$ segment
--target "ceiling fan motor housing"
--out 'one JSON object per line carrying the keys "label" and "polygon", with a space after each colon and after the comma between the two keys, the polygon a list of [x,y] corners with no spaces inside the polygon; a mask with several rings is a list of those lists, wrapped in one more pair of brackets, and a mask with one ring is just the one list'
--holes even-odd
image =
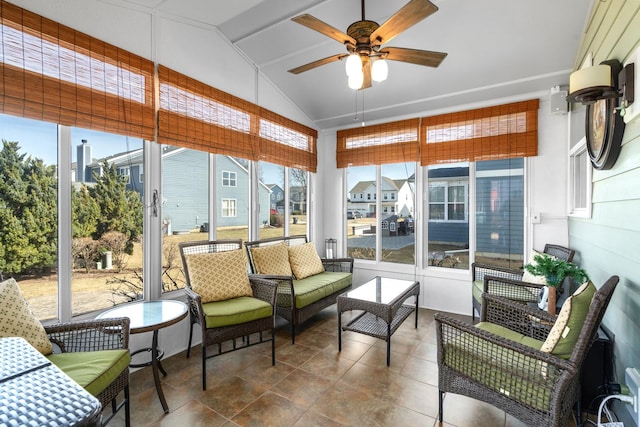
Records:
{"label": "ceiling fan motor housing", "polygon": [[370,36],[379,26],[379,24],[373,21],[367,20],[363,20],[352,23],[347,30],[347,34],[357,42],[356,46],[347,46],[348,50],[353,53],[354,52],[363,55],[370,55],[373,50],[370,41]]}

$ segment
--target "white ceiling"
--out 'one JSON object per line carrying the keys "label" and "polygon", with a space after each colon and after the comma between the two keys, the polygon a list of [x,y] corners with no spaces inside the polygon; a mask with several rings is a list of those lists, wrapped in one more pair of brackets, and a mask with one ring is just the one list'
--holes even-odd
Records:
{"label": "white ceiling", "polygon": [[[307,13],[345,32],[350,23],[361,19],[361,0],[124,0],[138,7],[152,8],[160,13],[215,26],[321,129],[349,127],[362,120],[362,106],[364,97],[365,119],[369,122],[391,117],[413,116],[417,113],[441,110],[487,100],[549,90],[554,85],[567,85],[593,0],[431,0],[440,10],[391,40],[391,46],[448,52],[448,56],[438,68],[389,61],[389,79],[357,93],[348,88],[343,62],[339,61],[296,75],[286,72],[291,68],[346,51],[338,42],[291,21],[292,16]],[[367,0],[365,18],[381,24],[409,0]]]}

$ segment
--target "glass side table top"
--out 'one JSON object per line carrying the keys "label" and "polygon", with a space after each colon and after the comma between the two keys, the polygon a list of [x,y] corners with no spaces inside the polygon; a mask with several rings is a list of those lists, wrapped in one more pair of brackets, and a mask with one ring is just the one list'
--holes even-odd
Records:
{"label": "glass side table top", "polygon": [[375,278],[352,290],[342,295],[352,299],[373,302],[383,304],[389,304],[395,300],[417,282],[413,281],[380,277]]}
{"label": "glass side table top", "polygon": [[157,300],[155,301],[139,301],[123,304],[101,313],[96,317],[99,319],[119,317],[128,317],[130,320],[130,329],[131,333],[138,333],[161,328],[168,326],[182,319],[187,315],[188,307],[185,303],[173,300]]}

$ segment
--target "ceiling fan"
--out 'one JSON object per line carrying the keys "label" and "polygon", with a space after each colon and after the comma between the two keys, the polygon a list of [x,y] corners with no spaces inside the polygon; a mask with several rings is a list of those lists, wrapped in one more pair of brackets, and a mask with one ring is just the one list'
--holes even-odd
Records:
{"label": "ceiling fan", "polygon": [[372,74],[375,80],[380,81],[386,79],[387,65],[384,59],[411,63],[424,66],[438,67],[447,55],[447,53],[406,48],[383,46],[400,33],[436,12],[438,8],[428,0],[411,0],[381,25],[373,21],[365,20],[365,1],[361,0],[362,19],[351,24],[347,29],[346,34],[332,26],[308,14],[298,15],[291,20],[325,35],[345,45],[348,53],[338,54],[309,63],[289,70],[292,74],[298,74],[326,64],[347,58],[347,73],[349,77],[349,86],[355,89],[363,89],[371,86]]}

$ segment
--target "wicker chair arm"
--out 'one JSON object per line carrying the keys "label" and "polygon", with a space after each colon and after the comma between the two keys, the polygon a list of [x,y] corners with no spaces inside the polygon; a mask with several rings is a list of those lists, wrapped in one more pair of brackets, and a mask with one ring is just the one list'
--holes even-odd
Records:
{"label": "wicker chair arm", "polygon": [[485,274],[483,281],[483,293],[494,295],[498,295],[521,303],[522,304],[538,302],[538,296],[540,291],[545,285],[527,282],[500,277],[488,275]]}
{"label": "wicker chair arm", "polygon": [[58,347],[60,352],[69,352],[90,351],[120,349],[128,349],[129,342],[130,319],[125,317],[120,318],[98,319],[86,321],[79,321],[49,325],[45,325],[45,330],[51,342]]}
{"label": "wicker chair arm", "polygon": [[346,272],[353,273],[353,269],[354,259],[352,258],[337,258],[333,259],[321,258],[325,271],[338,272]]}
{"label": "wicker chair arm", "polygon": [[485,264],[477,263],[472,263],[473,281],[479,280],[483,280],[484,276],[487,275],[509,279],[516,280],[521,280],[523,275],[523,270],[516,269],[512,269]]}
{"label": "wicker chair arm", "polygon": [[256,275],[249,275],[250,284],[253,290],[254,296],[256,298],[267,302],[273,306],[275,306],[278,286],[277,282],[259,277],[256,277]]}
{"label": "wicker chair arm", "polygon": [[530,337],[543,341],[546,339],[557,317],[535,307],[530,307],[504,297],[484,293],[483,296],[483,306],[481,320],[482,321],[496,324]]}
{"label": "wicker chair arm", "polygon": [[[571,376],[578,373],[578,368],[570,361],[502,337],[440,313],[436,313],[435,316],[438,345],[438,363],[445,365],[450,364],[450,360],[458,361],[462,366],[452,366],[452,369],[482,370],[482,367],[475,366],[479,360],[483,360],[492,365],[499,371],[508,373],[525,381],[529,381],[544,388],[554,390],[555,384],[565,373]],[[466,355],[471,355],[478,360],[462,360]]]}

